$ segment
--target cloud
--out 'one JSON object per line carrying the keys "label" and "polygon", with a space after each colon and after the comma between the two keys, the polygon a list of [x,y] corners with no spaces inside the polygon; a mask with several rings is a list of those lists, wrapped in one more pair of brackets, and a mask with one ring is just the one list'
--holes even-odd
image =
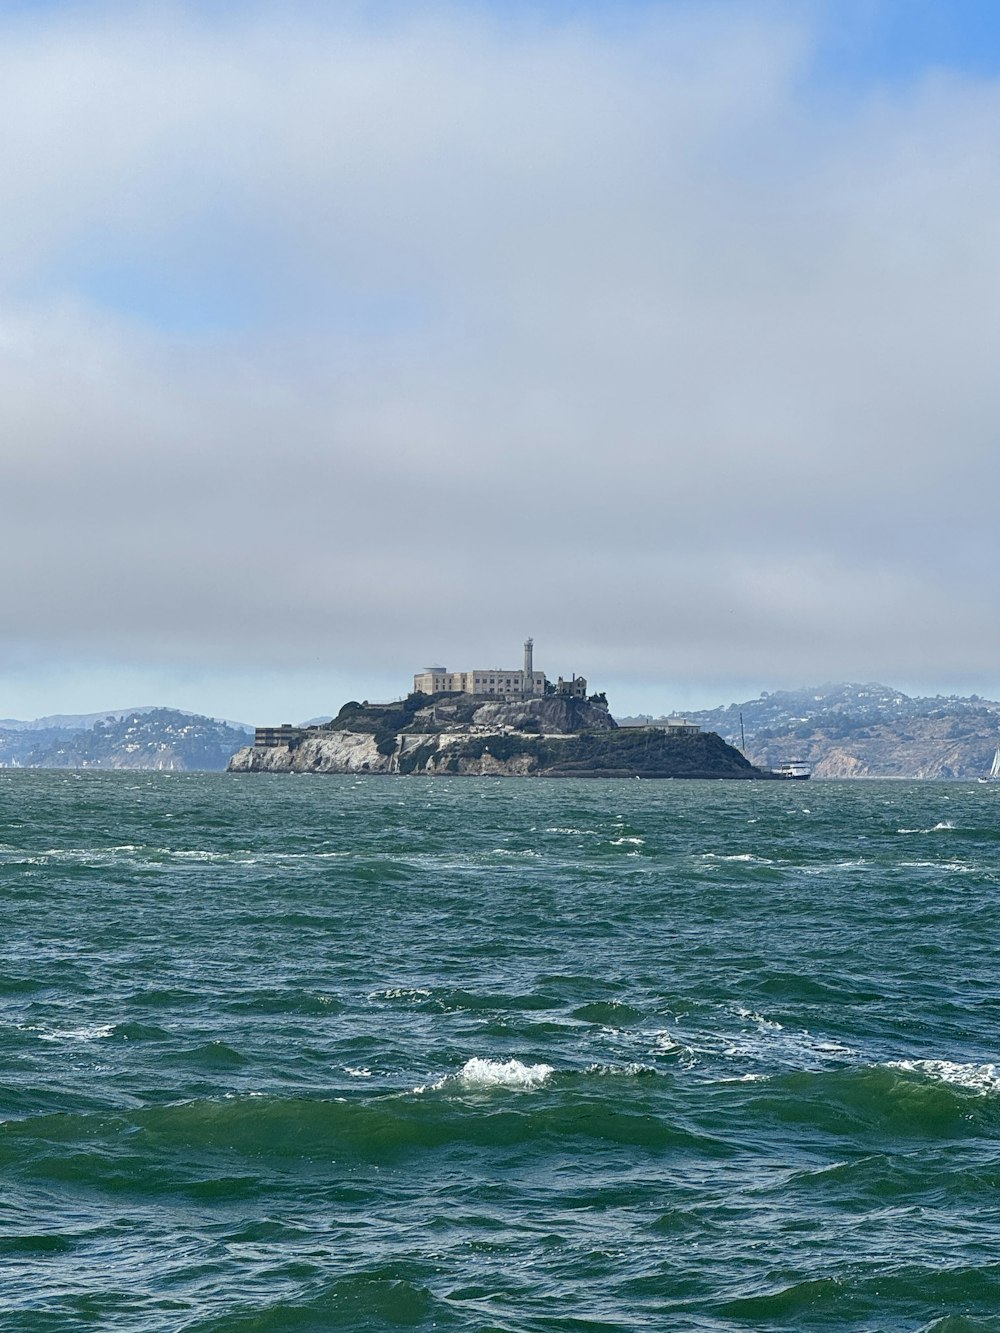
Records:
{"label": "cloud", "polygon": [[627,21],[506,19],[481,8],[220,10],[209,20],[182,6],[74,9],[8,25],[0,59],[0,387],[0,506],[9,574],[0,602],[9,651],[222,669],[326,659],[360,672],[508,656],[533,631],[550,671],[581,669],[593,679],[758,679],[762,687],[842,676],[941,682],[991,674],[1000,646],[994,604],[998,301],[996,83],[940,74],[833,99],[810,80],[822,32],[803,11],[705,6],[640,8]]}

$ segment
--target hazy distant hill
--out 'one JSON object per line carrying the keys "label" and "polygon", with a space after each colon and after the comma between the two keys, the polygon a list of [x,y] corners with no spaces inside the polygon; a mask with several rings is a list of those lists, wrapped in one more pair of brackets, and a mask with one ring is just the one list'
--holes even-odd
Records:
{"label": "hazy distant hill", "polygon": [[0,767],[20,767],[25,765],[28,757],[36,747],[56,744],[75,735],[77,730],[58,727],[42,727],[32,730],[14,729],[0,723]]}
{"label": "hazy distant hill", "polygon": [[153,711],[149,708],[142,708],[81,715],[54,715],[32,720],[0,719],[0,767],[24,766],[33,750],[48,748],[69,739],[77,732],[91,728],[97,722],[113,717],[117,719],[132,713],[142,713]]}
{"label": "hazy distant hill", "polygon": [[83,714],[65,714],[51,715],[31,720],[21,720],[9,718],[0,719],[0,731],[22,732],[55,731],[55,730],[69,732],[88,729],[98,722],[112,718],[119,719],[132,714],[141,714],[154,711],[155,705],[104,711]]}
{"label": "hazy distant hill", "polygon": [[844,683],[763,694],[757,699],[684,715],[739,747],[741,712],[746,740],[746,754],[754,763],[768,767],[796,757],[809,761],[816,777],[865,777],[974,778],[987,772],[1000,737],[1000,703],[978,697],[911,697],[880,683]]}
{"label": "hazy distant hill", "polygon": [[7,766],[51,768],[146,769],[185,771],[223,771],[233,753],[247,743],[250,729],[171,709],[153,708],[120,716],[106,715],[87,729],[59,727],[13,732],[0,728],[0,762]]}

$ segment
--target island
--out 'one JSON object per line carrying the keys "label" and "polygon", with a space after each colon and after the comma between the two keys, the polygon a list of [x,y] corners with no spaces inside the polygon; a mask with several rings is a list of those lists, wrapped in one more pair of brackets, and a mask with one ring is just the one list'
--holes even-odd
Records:
{"label": "island", "polygon": [[524,666],[516,669],[478,668],[455,673],[436,666],[414,674],[414,688],[405,698],[388,703],[347,702],[329,722],[297,727],[289,725],[257,727],[253,744],[240,749],[230,758],[229,773],[390,774],[432,776],[562,777],[667,779],[769,779],[775,776],[756,767],[718,735],[676,718],[644,727],[619,727],[610,713],[604,693],[587,694],[587,679],[576,674],[553,683],[533,667],[531,638],[525,642]]}

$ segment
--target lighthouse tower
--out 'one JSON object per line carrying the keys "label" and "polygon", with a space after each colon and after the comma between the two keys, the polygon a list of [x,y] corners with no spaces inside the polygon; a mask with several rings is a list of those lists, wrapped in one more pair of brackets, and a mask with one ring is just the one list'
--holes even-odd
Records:
{"label": "lighthouse tower", "polygon": [[528,696],[534,694],[533,653],[533,639],[530,637],[525,640],[524,647],[523,688],[523,693]]}

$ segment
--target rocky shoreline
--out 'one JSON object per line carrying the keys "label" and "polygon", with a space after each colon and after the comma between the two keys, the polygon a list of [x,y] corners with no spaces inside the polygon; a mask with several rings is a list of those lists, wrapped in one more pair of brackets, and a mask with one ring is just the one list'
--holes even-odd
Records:
{"label": "rocky shoreline", "polygon": [[690,732],[676,734],[661,728],[618,728],[603,702],[556,697],[505,702],[485,701],[470,697],[412,695],[395,705],[347,704],[330,724],[302,729],[285,743],[244,747],[231,758],[228,771],[235,773],[289,773],[451,776],[735,779],[754,780],[771,778],[714,733]]}

